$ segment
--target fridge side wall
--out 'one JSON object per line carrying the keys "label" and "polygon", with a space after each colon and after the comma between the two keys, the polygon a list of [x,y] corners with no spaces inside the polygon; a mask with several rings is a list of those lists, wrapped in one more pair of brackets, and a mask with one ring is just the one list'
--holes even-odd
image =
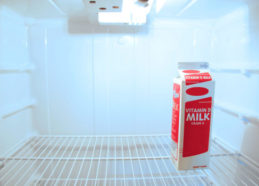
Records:
{"label": "fridge side wall", "polygon": [[31,77],[30,72],[32,68],[29,58],[27,40],[27,28],[24,24],[23,19],[17,15],[2,8],[0,11],[0,106],[0,154],[2,154],[19,141],[32,134],[32,114],[31,109],[27,109],[35,104],[32,98],[30,89],[31,81]]}
{"label": "fridge side wall", "polygon": [[211,35],[211,22],[196,21],[156,20],[149,28],[139,32],[133,29],[127,34],[122,27],[119,33],[114,33],[108,29],[99,31],[99,27],[81,24],[81,27],[87,26],[92,27],[92,33],[70,33],[66,22],[57,22],[39,23],[30,27],[30,36],[31,54],[36,64],[37,68],[33,74],[33,92],[39,103],[35,111],[35,124],[40,134],[72,134],[76,135],[95,134],[131,134],[170,133],[172,105],[172,78],[177,76],[176,65],[177,61],[198,61],[203,60],[210,61],[210,52],[209,48]]}
{"label": "fridge side wall", "polygon": [[212,57],[211,66],[216,80],[215,109],[213,128],[213,134],[225,143],[236,150],[245,154],[252,158],[254,161],[259,162],[259,152],[257,148],[254,148],[255,142],[259,140],[259,117],[258,113],[259,107],[259,101],[257,97],[259,90],[258,84],[259,80],[258,71],[259,73],[259,56],[257,52],[259,48],[258,39],[259,34],[258,23],[259,15],[252,6],[242,7],[228,14],[217,20],[214,30],[215,37],[212,40]]}

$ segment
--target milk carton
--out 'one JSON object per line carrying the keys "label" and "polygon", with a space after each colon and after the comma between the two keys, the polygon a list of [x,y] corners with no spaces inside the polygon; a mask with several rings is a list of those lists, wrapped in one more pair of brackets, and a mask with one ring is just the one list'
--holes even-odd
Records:
{"label": "milk carton", "polygon": [[207,167],[209,163],[209,154],[210,136],[214,90],[214,82],[208,70],[208,63],[204,62],[183,62],[178,64],[179,76],[174,79],[173,92],[173,98],[172,129],[171,133],[173,149],[172,156],[173,161],[177,169],[180,170],[203,168]]}

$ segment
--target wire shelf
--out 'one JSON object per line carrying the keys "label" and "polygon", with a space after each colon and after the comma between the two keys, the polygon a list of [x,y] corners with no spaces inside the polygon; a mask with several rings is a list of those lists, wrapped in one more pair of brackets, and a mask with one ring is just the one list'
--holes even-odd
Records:
{"label": "wire shelf", "polygon": [[0,185],[117,185],[131,185],[135,186],[144,185],[220,185],[259,185],[259,168],[252,164],[244,157],[237,153],[233,153],[225,149],[216,141],[212,141],[210,168],[185,171],[177,171],[174,167],[171,161],[171,140],[169,135],[158,135],[154,136],[41,136],[33,137],[23,142],[6,156],[0,159]]}

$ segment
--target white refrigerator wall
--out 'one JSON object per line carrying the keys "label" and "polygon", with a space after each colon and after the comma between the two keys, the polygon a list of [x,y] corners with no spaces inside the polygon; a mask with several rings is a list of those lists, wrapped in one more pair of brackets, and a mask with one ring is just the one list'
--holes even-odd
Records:
{"label": "white refrigerator wall", "polygon": [[31,76],[28,71],[31,67],[29,57],[27,32],[28,28],[24,24],[24,20],[19,16],[12,13],[5,9],[1,9],[0,18],[0,106],[0,155],[19,141],[32,134],[32,110],[29,109],[23,110],[26,106],[30,106],[32,102],[31,91]]}
{"label": "white refrigerator wall", "polygon": [[[216,36],[212,38],[211,46],[213,51],[211,65],[216,81],[215,103],[213,127],[213,134],[225,143],[259,162],[259,152],[258,148],[254,148],[259,138],[259,101],[258,97],[259,93],[259,78],[258,74],[259,70],[259,55],[257,51],[259,50],[259,22],[258,24],[259,15],[255,7],[259,8],[258,4],[247,8],[245,7],[240,8],[217,20],[214,31]],[[245,122],[248,120],[253,121],[249,123]]]}
{"label": "white refrigerator wall", "polygon": [[107,30],[103,33],[72,34],[68,33],[67,25],[62,23],[50,23],[44,27],[41,23],[30,27],[30,45],[32,57],[35,61],[37,68],[34,74],[34,80],[33,89],[39,103],[35,109],[36,119],[35,123],[39,132],[43,134],[130,134],[157,133],[170,133],[172,105],[172,80],[177,74],[176,61],[210,61],[210,48],[205,46],[210,46],[211,30],[211,22],[204,22],[176,21],[164,20],[155,22],[147,31],[133,33],[111,33]]}

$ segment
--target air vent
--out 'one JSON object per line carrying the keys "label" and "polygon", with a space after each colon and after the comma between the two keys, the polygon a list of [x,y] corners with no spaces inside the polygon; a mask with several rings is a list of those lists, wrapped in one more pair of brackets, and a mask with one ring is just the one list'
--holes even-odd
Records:
{"label": "air vent", "polygon": [[[124,1],[122,0],[81,0],[84,2],[85,8],[85,12],[86,12],[93,15],[99,12],[121,12],[122,10],[122,6]],[[127,1],[129,0],[125,0]]]}

